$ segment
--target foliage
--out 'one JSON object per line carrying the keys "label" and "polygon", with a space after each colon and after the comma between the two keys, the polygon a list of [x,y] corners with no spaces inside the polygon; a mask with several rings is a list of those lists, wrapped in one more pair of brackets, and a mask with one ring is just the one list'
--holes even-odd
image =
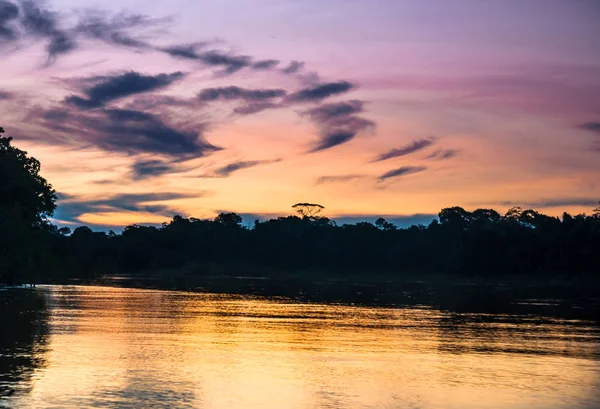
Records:
{"label": "foliage", "polygon": [[321,212],[325,207],[319,204],[307,203],[297,203],[292,206],[301,217],[310,218],[314,217]]}
{"label": "foliage", "polygon": [[48,220],[55,208],[56,195],[54,190],[40,174],[40,162],[34,158],[27,156],[27,152],[18,149],[11,145],[12,138],[3,137],[4,129],[0,128],[0,281],[9,282],[32,281],[40,267],[41,260],[44,256],[44,241],[46,236],[43,232],[51,227]]}

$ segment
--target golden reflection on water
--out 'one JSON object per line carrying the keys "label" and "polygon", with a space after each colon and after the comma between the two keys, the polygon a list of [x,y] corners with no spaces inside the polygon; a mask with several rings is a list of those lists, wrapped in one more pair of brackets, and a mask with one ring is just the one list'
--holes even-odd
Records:
{"label": "golden reflection on water", "polygon": [[8,400],[9,406],[40,408],[128,407],[248,408],[541,408],[600,407],[598,331],[591,323],[522,317],[518,322],[506,315],[454,314],[425,307],[397,309],[315,304],[298,304],[283,300],[224,295],[97,287],[57,287],[43,288],[50,311],[50,338],[43,367],[35,370],[30,393]]}

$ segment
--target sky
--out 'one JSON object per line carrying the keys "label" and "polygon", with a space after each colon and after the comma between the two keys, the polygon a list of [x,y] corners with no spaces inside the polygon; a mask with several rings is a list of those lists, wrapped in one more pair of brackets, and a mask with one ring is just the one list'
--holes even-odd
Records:
{"label": "sky", "polygon": [[325,205],[324,215],[344,223],[383,217],[399,223],[426,223],[444,207],[493,208],[503,213],[514,205],[551,214],[592,212],[600,198],[600,4],[597,0],[461,0],[425,2],[417,0],[248,0],[92,1],[74,0],[32,1],[0,0],[0,123],[18,146],[42,162],[42,174],[58,192],[58,208],[52,220],[62,225],[123,226],[135,223],[162,223],[176,214],[209,219],[224,211],[235,211],[250,220],[291,214],[297,201]]}

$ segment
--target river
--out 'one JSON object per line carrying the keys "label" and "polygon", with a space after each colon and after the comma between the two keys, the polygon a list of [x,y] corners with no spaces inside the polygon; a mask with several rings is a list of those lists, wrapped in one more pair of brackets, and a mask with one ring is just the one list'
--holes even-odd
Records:
{"label": "river", "polygon": [[[91,286],[41,286],[35,289],[2,289],[0,297],[0,407],[31,408],[455,408],[600,408],[600,328],[597,312],[598,299],[576,300],[512,296],[477,309],[458,301],[471,297],[472,292],[464,289],[402,290],[399,303],[320,301],[286,297]],[[452,303],[445,302],[444,291],[454,294]],[[491,292],[472,305],[482,306]],[[417,294],[430,294],[427,302]],[[502,289],[505,294],[515,294],[511,289]]]}

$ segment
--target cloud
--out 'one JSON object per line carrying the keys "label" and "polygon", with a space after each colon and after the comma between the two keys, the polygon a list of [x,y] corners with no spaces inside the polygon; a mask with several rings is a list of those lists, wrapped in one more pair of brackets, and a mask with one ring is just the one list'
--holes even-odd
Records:
{"label": "cloud", "polygon": [[169,74],[160,74],[155,76],[145,75],[133,71],[113,77],[101,77],[102,81],[82,91],[87,97],[87,99],[72,95],[65,99],[66,103],[77,107],[83,109],[95,108],[100,107],[111,101],[132,95],[145,92],[152,91],[163,88],[184,77],[183,72],[177,72]]}
{"label": "cloud", "polygon": [[55,214],[55,218],[62,221],[73,222],[79,221],[79,217],[85,214],[92,213],[116,213],[125,211],[151,213],[162,215],[168,217],[178,212],[178,210],[161,203],[178,199],[203,197],[208,193],[204,192],[199,192],[191,194],[166,192],[164,193],[122,194],[113,195],[106,198],[96,199],[79,199],[69,195],[59,194],[58,206]]}
{"label": "cloud", "polygon": [[362,175],[350,174],[352,175],[325,176],[319,177],[316,182],[316,185],[331,183],[341,183],[361,178],[365,177]]}
{"label": "cloud", "polygon": [[338,117],[351,115],[363,112],[364,101],[352,100],[351,101],[321,105],[307,111],[305,114],[309,115],[314,121],[324,123]]}
{"label": "cloud", "polygon": [[0,91],[0,101],[5,100],[10,100],[14,98],[14,94],[10,92],[4,91]]}
{"label": "cloud", "polygon": [[402,167],[388,171],[379,177],[381,181],[389,179],[403,176],[407,175],[421,172],[427,169],[425,166],[402,166]]}
{"label": "cloud", "polygon": [[375,123],[369,120],[353,115],[364,111],[363,110],[364,101],[350,100],[352,101],[320,105],[301,114],[308,115],[312,121],[316,123],[320,129],[320,140],[309,152],[318,152],[350,141],[360,132],[375,127]]}
{"label": "cloud", "polygon": [[252,161],[240,161],[231,163],[218,169],[214,171],[214,175],[218,177],[228,177],[233,173],[240,170],[249,168],[265,164],[275,163],[281,161],[281,159],[273,159],[275,160]]}
{"label": "cloud", "polygon": [[137,97],[127,105],[127,109],[142,110],[152,110],[163,106],[174,107],[188,107],[186,108],[198,107],[200,104],[196,98],[183,98],[165,95],[151,94]]}
{"label": "cloud", "polygon": [[292,61],[288,66],[282,69],[282,72],[286,74],[294,74],[300,71],[304,68],[305,63],[297,61]]}
{"label": "cloud", "polygon": [[123,152],[132,154],[143,153],[155,153],[179,158],[196,157],[203,156],[222,149],[205,141],[202,137],[205,125],[198,125],[192,129],[188,128],[184,129],[166,124],[162,119],[152,114],[140,111],[121,109],[104,109],[88,113],[84,112],[74,112],[64,109],[55,109],[44,112],[40,115],[42,123],[47,128],[70,135],[71,142],[87,143],[95,145],[104,150],[114,152]]}
{"label": "cloud", "polygon": [[280,61],[278,60],[273,59],[269,59],[267,60],[263,60],[257,61],[252,64],[252,68],[256,70],[269,70],[279,65]]}
{"label": "cloud", "polygon": [[459,150],[449,149],[447,150],[438,150],[432,153],[431,155],[427,156],[427,159],[432,159],[443,160],[452,158],[458,155],[460,152]]}
{"label": "cloud", "polygon": [[[600,122],[588,122],[580,125],[579,128],[588,131],[592,132],[596,134],[600,135]],[[600,152],[600,139],[597,139],[592,146],[591,149],[596,152]]]}
{"label": "cloud", "polygon": [[198,61],[209,66],[220,67],[224,67],[222,73],[227,74],[232,74],[244,68],[252,66],[252,58],[248,56],[231,54],[216,50],[212,50],[200,52],[197,49],[203,44],[201,43],[186,45],[177,45],[159,49],[162,51],[176,58]]}
{"label": "cloud", "polygon": [[198,60],[200,59],[199,55],[197,51],[200,48],[205,46],[205,43],[201,42],[196,43],[179,45],[175,45],[160,49],[162,51],[168,54],[173,57],[177,58],[194,60]]}
{"label": "cloud", "polygon": [[357,132],[339,130],[335,131],[329,132],[321,136],[320,141],[309,151],[312,153],[328,149],[341,144],[348,142],[354,138]]}
{"label": "cloud", "polygon": [[569,207],[573,206],[594,208],[598,207],[600,200],[598,197],[564,197],[562,198],[548,198],[531,201],[518,202],[514,201],[504,201],[499,203],[500,205],[507,206],[520,206],[524,208],[542,208],[565,207]]}
{"label": "cloud", "polygon": [[282,89],[246,89],[235,86],[227,86],[229,87],[211,88],[205,89],[198,94],[198,98],[202,101],[207,102],[219,100],[234,100],[257,101],[263,101],[284,96],[286,95],[286,91]]}
{"label": "cloud", "polygon": [[579,124],[579,128],[585,130],[597,133],[600,133],[600,122],[588,122],[580,125]]}
{"label": "cloud", "polygon": [[19,15],[19,9],[14,3],[3,0],[0,0],[0,42],[15,41],[18,37],[18,31],[14,28],[13,23]]}
{"label": "cloud", "polygon": [[276,104],[267,102],[254,102],[238,107],[234,108],[234,114],[243,115],[249,115],[253,114],[267,110],[280,108],[284,107],[280,104]]}
{"label": "cloud", "polygon": [[299,103],[320,101],[331,96],[342,94],[354,89],[355,85],[347,81],[339,81],[337,82],[326,83],[313,86],[309,88],[303,89],[293,94],[289,95],[288,101]]}
{"label": "cloud", "polygon": [[60,17],[58,13],[39,7],[40,2],[28,1],[21,2],[21,23],[27,34],[37,38],[46,38],[48,41],[46,48],[48,55],[48,63],[53,62],[59,55],[68,53],[76,48],[76,42],[72,35],[66,31],[59,28],[60,24]]}
{"label": "cloud", "polygon": [[377,162],[387,160],[393,158],[404,156],[424,149],[430,146],[435,142],[435,138],[431,137],[425,139],[413,140],[413,142],[409,144],[396,149],[393,149],[387,152],[381,154],[371,162]]}
{"label": "cloud", "polygon": [[261,71],[273,69],[281,62],[276,59],[268,59],[255,61],[252,57],[245,55],[239,55],[217,50],[200,51],[208,44],[203,42],[189,44],[175,45],[157,49],[175,58],[197,61],[209,66],[218,67],[223,67],[222,74],[232,74],[242,69],[247,68],[257,71]]}
{"label": "cloud", "polygon": [[212,50],[213,51],[208,51],[199,55],[199,60],[203,62],[204,64],[212,66],[225,66],[224,72],[227,74],[231,74],[251,65],[251,58],[248,56],[226,54],[220,51]]}
{"label": "cloud", "polygon": [[135,163],[132,167],[132,179],[136,180],[140,180],[165,174],[172,173],[175,169],[172,164],[158,160],[140,160]]}
{"label": "cloud", "polygon": [[130,32],[136,29],[160,26],[171,22],[171,18],[151,18],[145,15],[121,13],[116,15],[111,16],[104,12],[97,10],[86,10],[83,14],[74,30],[75,33],[85,37],[100,40],[107,43],[126,47],[139,48],[152,48],[149,43],[135,37]]}

